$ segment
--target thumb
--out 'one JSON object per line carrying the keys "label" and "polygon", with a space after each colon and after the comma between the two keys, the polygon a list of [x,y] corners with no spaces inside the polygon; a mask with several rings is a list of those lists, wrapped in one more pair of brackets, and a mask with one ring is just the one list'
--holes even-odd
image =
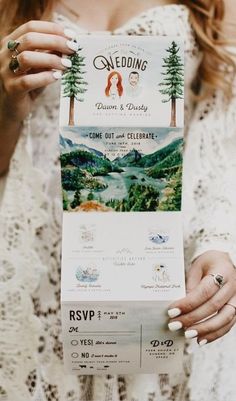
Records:
{"label": "thumb", "polygon": [[192,291],[200,282],[203,276],[203,265],[201,261],[197,258],[191,265],[187,273],[186,284],[186,292],[188,293]]}

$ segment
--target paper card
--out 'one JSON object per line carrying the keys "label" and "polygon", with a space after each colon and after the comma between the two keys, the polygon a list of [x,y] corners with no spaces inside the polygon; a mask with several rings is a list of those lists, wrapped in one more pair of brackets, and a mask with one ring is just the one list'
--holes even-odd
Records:
{"label": "paper card", "polygon": [[71,57],[73,67],[65,72],[62,80],[60,122],[60,137],[63,214],[62,270],[61,297],[65,363],[68,372],[85,374],[106,373],[143,373],[156,372],[167,373],[179,370],[184,342],[182,336],[168,332],[166,311],[169,303],[185,295],[181,203],[182,175],[184,78],[183,45],[179,38],[167,37],[79,35],[79,51]]}
{"label": "paper card", "polygon": [[167,304],[163,302],[156,303],[148,302],[111,302],[107,303],[81,302],[77,303],[77,307],[73,304],[65,303],[63,308],[62,315],[64,326],[64,354],[65,366],[72,374],[102,374],[122,372],[123,374],[132,373],[162,373],[178,371],[182,370],[183,338],[181,334],[171,333],[167,328],[165,311]]}
{"label": "paper card", "polygon": [[[60,127],[75,126],[108,127],[169,127],[171,118],[171,106],[177,109],[173,116],[172,126],[183,127],[184,112],[183,103],[183,67],[184,51],[183,44],[179,37],[168,37],[134,36],[109,36],[79,35],[80,52],[72,60],[78,71],[75,75],[69,71],[65,74],[63,80],[61,106],[63,112],[60,116]],[[174,104],[168,101],[174,90]],[[68,102],[68,95],[72,94],[76,97]],[[168,71],[175,73],[168,76]]]}

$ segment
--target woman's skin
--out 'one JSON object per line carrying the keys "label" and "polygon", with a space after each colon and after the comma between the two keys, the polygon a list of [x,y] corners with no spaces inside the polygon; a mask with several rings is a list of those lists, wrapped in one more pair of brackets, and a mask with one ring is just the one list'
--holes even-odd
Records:
{"label": "woman's skin", "polygon": [[[124,0],[104,0],[100,1],[94,0],[90,0],[87,4],[82,0],[62,0],[62,3],[59,2],[58,7],[58,11],[62,10],[63,13],[68,12],[69,17],[76,20],[80,25],[80,26],[92,31],[93,30],[113,30],[121,26],[133,17],[155,6],[170,4],[176,3],[174,0],[134,0],[130,1]],[[69,11],[72,10],[78,10],[79,19]],[[63,2],[68,8],[63,10]]]}
{"label": "woman's skin", "polygon": [[[38,96],[39,90],[56,81],[58,74],[53,74],[52,69],[62,71],[69,67],[62,64],[62,55],[68,55],[73,54],[73,42],[69,40],[74,36],[71,32],[64,31],[62,27],[52,22],[36,21],[30,21],[17,29],[1,41],[0,56],[0,175],[4,175],[8,170],[9,162],[20,134],[23,120],[27,117],[31,110],[34,100]],[[168,312],[171,317],[169,327],[172,331],[183,325],[186,337],[197,337],[199,343],[211,342],[227,333],[236,322],[235,308],[228,303],[236,306],[236,271],[227,253],[212,250],[202,254],[192,263],[187,275],[187,296],[171,305]],[[121,26],[131,18],[150,8],[160,5],[173,3],[173,1],[151,1],[135,0],[128,2],[124,0],[91,0],[87,2],[80,0],[64,0],[74,10],[79,9],[79,16],[78,23],[89,30],[113,30]],[[15,74],[9,70],[10,52],[7,48],[8,40],[17,40],[21,43],[18,48],[19,54],[18,58],[22,71]],[[214,282],[212,273],[219,273],[225,277],[225,285],[220,289]],[[233,0],[227,0],[227,15],[234,13],[234,7]],[[200,324],[198,322],[214,314],[216,314]],[[68,9],[63,10],[60,4],[59,9],[68,14]]]}
{"label": "woman's skin", "polygon": [[[33,102],[37,95],[38,90],[56,81],[56,78],[51,69],[55,69],[63,71],[65,68],[62,63],[62,58],[54,54],[45,53],[49,51],[67,55],[73,54],[75,51],[68,47],[73,47],[72,42],[69,42],[62,27],[57,24],[51,22],[37,21],[31,21],[21,26],[8,36],[1,41],[0,56],[0,82],[1,80],[0,98],[0,176],[7,172],[9,166],[9,162],[21,131],[22,121],[27,117],[31,110]],[[16,40],[20,42],[18,49],[20,53],[18,58],[21,68],[21,73],[14,74],[9,68],[9,63],[11,55],[7,47],[8,40]],[[35,53],[34,49],[41,49]]]}

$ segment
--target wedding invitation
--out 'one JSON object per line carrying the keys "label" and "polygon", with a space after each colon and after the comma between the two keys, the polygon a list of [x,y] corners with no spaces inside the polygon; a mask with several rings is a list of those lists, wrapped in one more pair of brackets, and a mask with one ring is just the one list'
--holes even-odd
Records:
{"label": "wedding invitation", "polygon": [[184,47],[179,37],[121,36],[121,35],[79,35],[79,51],[71,57],[72,67],[64,73],[61,86],[60,137],[63,219],[61,298],[64,359],[67,372],[78,374],[126,373],[169,373],[181,369],[184,340],[183,334],[169,332],[167,325],[168,321],[167,310],[170,303],[185,295],[181,201],[184,100]]}

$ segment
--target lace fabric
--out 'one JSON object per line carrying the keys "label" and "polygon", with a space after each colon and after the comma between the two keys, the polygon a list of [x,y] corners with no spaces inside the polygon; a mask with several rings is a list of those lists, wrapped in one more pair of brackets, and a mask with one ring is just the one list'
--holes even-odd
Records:
{"label": "lace fabric", "polygon": [[[184,368],[179,376],[171,377],[164,375],[72,376],[64,374],[60,314],[60,250],[62,217],[60,179],[58,134],[59,88],[57,83],[44,91],[36,101],[30,124],[23,131],[11,161],[10,169],[2,190],[3,195],[0,213],[0,317],[1,321],[0,342],[0,401],[11,401],[158,401],[233,401],[236,387],[234,376],[236,358],[234,345],[236,329],[220,340],[201,349],[192,345],[186,345]],[[131,20],[122,27],[116,30],[115,34],[169,35],[182,35],[186,44],[185,56],[186,62],[186,111],[183,203],[186,264],[206,250],[215,249],[229,252],[232,260],[236,260],[234,235],[235,227],[235,191],[233,187],[236,166],[234,161],[236,111],[235,96],[225,111],[225,101],[220,92],[210,99],[200,102],[195,108],[191,100],[190,86],[201,58],[189,20],[187,7],[173,5],[166,7],[156,7]],[[56,15],[56,21],[75,30],[74,25],[64,17]],[[30,135],[31,151],[27,145]]]}
{"label": "lace fabric", "polygon": [[[236,262],[235,228],[236,224],[236,220],[234,211],[236,206],[236,192],[233,185],[236,169],[236,162],[233,154],[236,143],[234,123],[236,115],[235,110],[236,101],[235,94],[231,102],[227,106],[222,93],[218,93],[210,99],[200,102],[194,111],[191,121],[191,136],[189,136],[185,154],[184,171],[185,176],[184,183],[187,187],[184,191],[185,194],[190,192],[192,199],[195,212],[192,214],[188,196],[183,197],[184,202],[183,207],[185,215],[189,213],[191,217],[188,222],[189,228],[185,231],[191,233],[186,241],[186,246],[192,251],[191,261],[204,252],[210,249],[228,252],[235,266]],[[190,163],[194,165],[194,169],[188,169]]]}

